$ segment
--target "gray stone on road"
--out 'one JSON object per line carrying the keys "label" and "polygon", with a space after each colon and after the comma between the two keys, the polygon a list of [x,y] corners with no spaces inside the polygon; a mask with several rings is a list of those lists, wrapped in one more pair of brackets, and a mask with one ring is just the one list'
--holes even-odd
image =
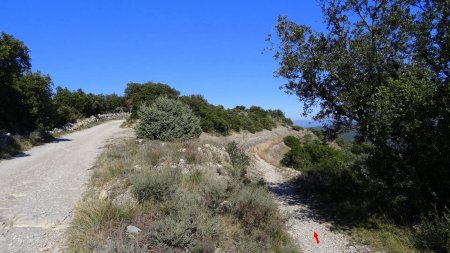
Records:
{"label": "gray stone on road", "polygon": [[119,128],[123,120],[115,120],[87,129],[66,135],[61,137],[55,142],[36,147],[26,152],[22,156],[0,161],[0,252],[57,252],[64,251],[64,233],[70,222],[74,206],[80,199],[91,176],[91,169],[95,162],[96,158],[102,151],[102,147],[114,138],[129,135],[130,130]]}

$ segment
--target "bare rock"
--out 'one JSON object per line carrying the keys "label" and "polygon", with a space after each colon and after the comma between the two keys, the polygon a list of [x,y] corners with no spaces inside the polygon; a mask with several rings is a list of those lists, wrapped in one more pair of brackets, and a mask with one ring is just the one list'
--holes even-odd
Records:
{"label": "bare rock", "polygon": [[185,159],[180,159],[178,165],[177,164],[178,170],[179,168],[181,172],[184,176],[185,175],[189,174],[190,170],[189,172],[189,167]]}
{"label": "bare rock", "polygon": [[127,227],[126,232],[132,234],[139,234],[142,230],[135,226],[130,225],[128,226]]}
{"label": "bare rock", "polygon": [[220,213],[227,213],[231,211],[233,206],[231,202],[225,200],[221,203],[219,205],[218,209]]}
{"label": "bare rock", "polygon": [[108,190],[103,189],[99,194],[99,196],[98,196],[100,200],[106,200],[109,196],[108,192],[106,191]]}
{"label": "bare rock", "polygon": [[124,193],[120,194],[113,199],[113,204],[119,206],[133,206],[138,204],[138,202],[135,198],[132,192],[132,187],[129,187]]}

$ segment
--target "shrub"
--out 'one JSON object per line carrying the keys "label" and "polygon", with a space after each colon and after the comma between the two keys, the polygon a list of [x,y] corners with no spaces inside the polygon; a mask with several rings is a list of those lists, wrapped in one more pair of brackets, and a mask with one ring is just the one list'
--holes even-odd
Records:
{"label": "shrub", "polygon": [[314,167],[318,168],[323,167],[324,164],[330,163],[330,161],[335,162],[340,164],[345,162],[349,160],[344,154],[344,153],[334,148],[327,145],[317,144],[310,143],[301,145],[297,140],[296,141],[288,142],[291,146],[291,150],[287,153],[286,153],[281,162],[285,166],[291,167],[297,169],[310,169]]}
{"label": "shrub", "polygon": [[265,224],[272,220],[277,213],[277,209],[276,205],[272,199],[271,195],[267,191],[260,187],[254,186],[243,187],[240,191],[236,191],[236,196],[233,197],[235,204],[234,214],[241,222],[247,230],[247,231],[251,231],[255,228],[259,227],[260,225]]}
{"label": "shrub", "polygon": [[226,109],[222,106],[217,106],[207,103],[209,102],[200,95],[193,95],[189,96],[184,96],[179,99],[183,102],[188,105],[201,120],[202,131],[218,133],[222,135],[228,135],[232,129],[237,132],[241,130],[246,130],[254,133],[266,129],[270,130],[278,124],[288,126],[292,126],[292,121],[285,117],[284,113],[280,110],[265,110],[260,107],[253,106],[248,109],[244,106],[237,106],[232,109]]}
{"label": "shrub", "polygon": [[68,241],[73,252],[92,252],[98,245],[98,243],[92,243],[100,239],[95,237],[101,237],[108,223],[120,223],[129,219],[133,214],[133,209],[129,208],[122,209],[112,204],[112,202],[108,200],[99,200],[90,200],[82,203],[76,207],[74,218],[71,223],[71,226],[68,232],[69,236]]}
{"label": "shrub", "polygon": [[138,137],[166,141],[183,141],[196,138],[200,135],[202,131],[199,118],[196,117],[188,106],[177,100],[162,96],[157,98],[151,106],[142,105],[139,112],[140,122],[136,125],[135,129]]}
{"label": "shrub", "polygon": [[415,234],[415,239],[417,246],[423,249],[430,250],[437,252],[450,252],[450,215],[449,210],[441,215],[440,216],[438,212],[435,208],[435,212],[428,216],[423,216],[421,225],[418,228]]}
{"label": "shrub", "polygon": [[250,158],[246,155],[245,151],[238,146],[237,142],[233,141],[227,144],[226,150],[230,157],[233,167],[238,171],[241,176],[243,176],[246,174],[246,170],[247,168],[250,164]]}
{"label": "shrub", "polygon": [[20,143],[18,142],[16,138],[14,138],[10,135],[7,135],[0,132],[0,159],[5,158],[7,158],[19,152],[21,149]]}
{"label": "shrub", "polygon": [[162,169],[160,170],[149,170],[135,175],[130,178],[131,182],[133,186],[133,192],[137,199],[142,202],[146,200],[153,199],[160,201],[170,198],[176,190],[176,186],[180,180],[180,174],[177,170],[173,169]]}
{"label": "shrub", "polygon": [[293,127],[292,125],[292,129],[296,131],[300,131],[305,129],[303,127],[294,125]]}
{"label": "shrub", "polygon": [[49,141],[53,139],[53,136],[48,132],[44,130],[40,129],[38,130],[36,130],[30,133],[29,137],[30,141],[33,146],[42,144]]}
{"label": "shrub", "polygon": [[203,207],[197,195],[184,191],[178,191],[171,202],[170,208],[166,217],[155,224],[154,230],[150,232],[149,240],[150,244],[163,250],[163,252],[172,251],[175,249],[189,249],[194,252],[214,252],[215,247],[213,238],[219,237],[222,233],[222,228],[220,219],[209,215]]}
{"label": "shrub", "polygon": [[300,140],[297,138],[293,136],[285,136],[283,140],[285,144],[286,145],[291,148],[293,148],[297,146],[300,146],[301,144]]}

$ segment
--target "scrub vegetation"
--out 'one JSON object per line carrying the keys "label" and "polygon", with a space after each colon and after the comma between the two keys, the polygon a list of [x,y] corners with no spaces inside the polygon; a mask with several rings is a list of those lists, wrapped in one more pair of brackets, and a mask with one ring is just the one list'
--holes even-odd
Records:
{"label": "scrub vegetation", "polygon": [[[140,143],[132,141],[109,147],[99,159],[95,167],[90,190],[83,202],[76,208],[74,220],[69,231],[69,245],[72,252],[112,251],[117,252],[280,252],[299,252],[298,248],[287,233],[284,224],[285,220],[279,212],[271,194],[262,186],[248,179],[245,172],[249,164],[249,159],[237,143],[230,143],[226,147],[216,146],[198,141],[167,143],[147,140]],[[137,233],[126,232],[130,224],[142,230]],[[129,201],[122,203],[118,200],[123,198],[124,194],[129,194]]]}

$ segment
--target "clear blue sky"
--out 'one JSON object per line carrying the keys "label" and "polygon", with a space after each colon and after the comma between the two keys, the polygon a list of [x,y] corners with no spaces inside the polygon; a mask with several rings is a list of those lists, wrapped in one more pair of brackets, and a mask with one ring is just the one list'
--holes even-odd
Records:
{"label": "clear blue sky", "polygon": [[265,40],[269,33],[273,33],[278,15],[285,15],[299,23],[307,24],[316,29],[323,29],[321,10],[315,0],[215,1],[75,1],[33,1],[11,1],[2,1],[0,9],[0,31],[8,33],[23,41],[31,50],[33,69],[50,74],[55,84],[73,89],[81,88],[87,92],[123,94],[126,83],[151,81],[166,83],[186,94],[203,94],[209,102],[230,107],[237,105],[259,105],[265,108],[281,108],[291,119],[299,119],[302,107],[295,97],[287,95],[278,88],[285,80],[273,77],[273,73],[277,68],[277,63],[273,58],[271,53],[263,53],[265,47],[270,45]]}

